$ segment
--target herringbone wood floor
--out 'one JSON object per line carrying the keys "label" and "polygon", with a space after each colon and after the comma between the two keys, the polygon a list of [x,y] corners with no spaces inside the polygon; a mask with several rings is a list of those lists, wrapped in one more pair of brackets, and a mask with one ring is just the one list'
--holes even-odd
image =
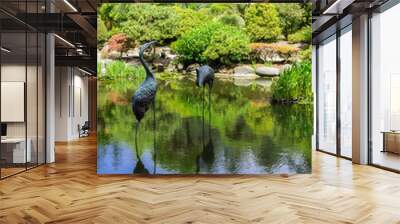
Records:
{"label": "herringbone wood floor", "polygon": [[96,139],[92,137],[77,142],[57,145],[57,163],[40,167],[10,178],[0,181],[0,223],[153,223],[214,223],[315,223],[400,223],[400,175],[371,167],[354,165],[348,161],[317,152],[313,154],[313,175],[275,176],[177,177],[97,176],[96,171]]}

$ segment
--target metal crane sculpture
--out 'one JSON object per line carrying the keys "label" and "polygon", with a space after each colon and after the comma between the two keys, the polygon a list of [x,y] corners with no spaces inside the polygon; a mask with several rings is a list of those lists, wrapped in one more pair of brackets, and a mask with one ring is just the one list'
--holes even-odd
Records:
{"label": "metal crane sculpture", "polygon": [[144,51],[151,46],[157,42],[155,40],[150,42],[146,43],[141,46],[139,52],[139,59],[144,68],[146,72],[146,77],[144,81],[135,92],[132,98],[132,109],[135,116],[137,120],[135,138],[135,142],[137,162],[133,172],[138,173],[148,174],[149,172],[145,167],[143,163],[140,158],[139,153],[138,147],[137,140],[138,127],[142,118],[143,118],[145,114],[148,110],[151,103],[153,106],[153,129],[155,133],[155,125],[156,127],[155,118],[155,98],[157,90],[157,85],[155,77],[146,61],[144,59]]}
{"label": "metal crane sculpture", "polygon": [[154,74],[153,74],[143,56],[145,50],[152,45],[156,43],[156,41],[153,41],[146,43],[140,47],[139,55],[139,59],[144,68],[146,72],[146,79],[139,87],[135,92],[132,98],[132,109],[138,122],[139,123],[149,108],[150,104],[153,104],[153,110],[154,108],[154,103],[155,97],[157,90],[157,85]]}
{"label": "metal crane sculpture", "polygon": [[209,105],[209,115],[208,134],[208,141],[206,144],[205,131],[205,114],[203,111],[202,120],[202,148],[203,148],[202,152],[197,155],[196,160],[196,173],[200,173],[200,167],[205,164],[210,171],[215,160],[215,156],[214,147],[211,130],[211,105]]}
{"label": "metal crane sculpture", "polygon": [[211,67],[207,65],[204,65],[196,69],[196,85],[200,87],[203,87],[203,99],[204,97],[204,88],[206,84],[208,85],[209,89],[209,100],[210,98],[211,90],[213,85],[214,79],[214,71]]}
{"label": "metal crane sculpture", "polygon": [[[211,92],[214,80],[214,71],[209,65],[204,65],[196,69],[196,85],[203,88],[202,101],[203,99],[203,104],[202,123],[203,121],[202,136],[203,150],[196,158],[196,173],[200,173],[200,167],[202,162],[207,164],[210,168],[214,161],[214,148],[212,139],[211,134]],[[205,118],[204,93],[205,85],[208,85],[209,89],[209,109],[208,107],[209,113],[209,131],[208,129],[209,140],[207,144],[205,144]]]}

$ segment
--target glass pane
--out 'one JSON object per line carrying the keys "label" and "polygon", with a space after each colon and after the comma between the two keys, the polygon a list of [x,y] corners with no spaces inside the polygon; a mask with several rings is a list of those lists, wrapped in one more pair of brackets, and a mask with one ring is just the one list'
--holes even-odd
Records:
{"label": "glass pane", "polygon": [[340,61],[341,65],[340,90],[340,109],[341,131],[341,155],[347,157],[352,158],[352,36],[351,27],[349,27],[350,31],[346,29],[340,38]]}
{"label": "glass pane", "polygon": [[38,118],[37,120],[38,112],[38,106],[37,108],[38,98],[38,66],[37,68],[38,60],[38,48],[37,50],[38,42],[38,37],[36,32],[31,32],[27,34],[28,42],[28,49],[27,78],[27,97],[26,101],[27,105],[27,134],[28,150],[31,151],[27,166],[28,168],[33,167],[37,165],[38,155],[38,143],[37,139],[38,125]]}
{"label": "glass pane", "polygon": [[2,132],[1,149],[1,154],[3,163],[2,167],[2,177],[8,176],[16,173],[25,170],[26,161],[30,162],[31,154],[30,147],[26,143],[25,100],[27,66],[26,68],[26,35],[24,32],[16,33],[6,33],[2,32],[1,39],[2,47],[7,50],[2,50],[1,73],[1,118],[3,133]]}
{"label": "glass pane", "polygon": [[45,56],[46,58],[45,49],[45,34],[39,34],[38,57],[39,57],[38,70],[38,163],[41,164],[45,163]]}
{"label": "glass pane", "polygon": [[393,169],[400,170],[400,107],[399,103],[400,87],[400,70],[398,56],[398,52],[400,52],[400,46],[398,43],[400,36],[400,31],[392,28],[398,26],[398,21],[400,21],[400,5],[397,5],[392,8],[380,14],[374,15],[372,19],[372,58],[372,78],[371,82],[372,88],[371,111],[372,129],[372,163]]}
{"label": "glass pane", "polygon": [[336,41],[334,36],[325,43],[319,46],[319,53],[318,92],[319,96],[318,97],[318,139],[318,145],[319,149],[332,153],[336,153]]}

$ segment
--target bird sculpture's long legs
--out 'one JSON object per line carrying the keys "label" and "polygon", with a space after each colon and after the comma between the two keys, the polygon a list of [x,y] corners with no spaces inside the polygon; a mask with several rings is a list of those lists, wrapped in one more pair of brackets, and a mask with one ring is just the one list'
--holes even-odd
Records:
{"label": "bird sculpture's long legs", "polygon": [[156,107],[155,103],[156,105],[155,99],[152,104],[153,104],[153,159],[154,165],[153,174],[157,173],[156,172],[156,115],[155,117],[156,113]]}
{"label": "bird sculpture's long legs", "polygon": [[140,123],[141,122],[137,122],[136,124],[135,137],[135,150],[137,159],[139,159],[139,155],[138,144],[138,131]]}

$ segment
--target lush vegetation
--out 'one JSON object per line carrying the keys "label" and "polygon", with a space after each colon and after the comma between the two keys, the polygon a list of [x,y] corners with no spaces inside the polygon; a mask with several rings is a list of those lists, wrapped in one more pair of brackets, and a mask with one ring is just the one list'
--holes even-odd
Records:
{"label": "lush vegetation", "polygon": [[[99,9],[98,30],[99,49],[115,34],[125,34],[134,46],[150,40],[156,40],[162,45],[172,45],[179,55],[178,59],[185,63],[206,63],[217,62],[221,64],[228,64],[240,62],[249,59],[250,50],[247,46],[250,42],[273,42],[281,40],[288,40],[292,42],[309,42],[311,35],[309,27],[311,15],[308,4],[229,4],[215,3],[211,4],[203,3],[183,3],[179,4],[102,4]],[[228,41],[220,41],[225,37]],[[213,45],[208,50],[207,45]]]}
{"label": "lush vegetation", "polygon": [[[311,100],[306,83],[311,85],[308,68],[312,69],[308,65],[311,58],[311,4],[283,4],[261,3],[254,4],[202,3],[178,3],[176,4],[103,4],[99,7],[98,28],[98,45],[101,50],[105,44],[109,51],[119,52],[120,61],[125,52],[147,41],[156,40],[159,45],[170,47],[177,56],[170,64],[176,67],[180,64],[184,68],[192,64],[209,64],[214,67],[231,68],[238,64],[260,64],[281,67],[285,64],[294,64],[291,69],[283,71],[280,78],[275,78],[272,90],[273,99],[277,102],[307,102]],[[107,73],[104,78],[131,77],[135,68],[124,65],[119,61],[106,66]],[[101,55],[111,55],[106,52],[101,51]],[[119,58],[113,54],[115,58]]]}
{"label": "lush vegetation", "polygon": [[213,22],[193,29],[189,32],[186,33],[172,45],[174,50],[180,55],[180,58],[183,63],[188,64],[196,62],[202,63],[209,62],[213,62],[217,61],[223,64],[229,64],[242,61],[248,54],[250,50],[249,47],[249,40],[243,31],[234,27],[217,22]]}
{"label": "lush vegetation", "polygon": [[246,30],[249,35],[253,41],[274,41],[278,40],[280,36],[282,31],[277,11],[275,5],[269,4],[252,4],[246,8],[245,15],[246,26]]}
{"label": "lush vegetation", "polygon": [[99,79],[118,79],[125,78],[123,79],[129,78],[127,79],[138,78],[143,78],[145,75],[145,71],[143,67],[139,66],[131,66],[122,61],[117,60],[105,65],[105,70],[106,74],[101,74],[101,64],[98,64]]}
{"label": "lush vegetation", "polygon": [[290,68],[284,70],[284,72],[280,75],[279,79],[275,79],[271,87],[272,93],[272,99],[276,102],[285,102],[289,103],[294,102],[312,102],[313,98],[311,83],[311,62],[306,61],[292,65]]}

